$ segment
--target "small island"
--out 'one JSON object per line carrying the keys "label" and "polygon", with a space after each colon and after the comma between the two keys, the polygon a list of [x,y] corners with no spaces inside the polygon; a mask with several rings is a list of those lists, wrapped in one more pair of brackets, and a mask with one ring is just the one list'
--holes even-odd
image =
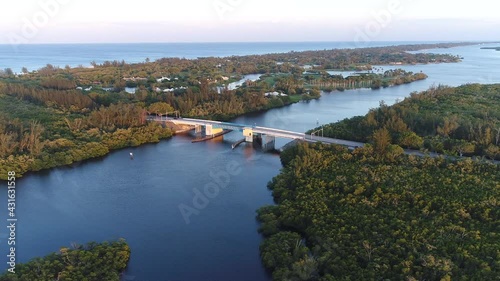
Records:
{"label": "small island", "polygon": [[493,50],[500,51],[500,47],[482,47],[481,49],[489,50]]}
{"label": "small island", "polygon": [[130,256],[130,249],[126,241],[122,239],[117,241],[100,243],[91,242],[85,245],[74,245],[70,248],[62,247],[58,253],[53,253],[41,258],[36,258],[24,264],[17,264],[14,273],[8,272],[0,276],[0,281],[12,281],[35,280],[43,281],[56,280],[62,280],[115,281],[119,281],[122,273],[127,266]]}

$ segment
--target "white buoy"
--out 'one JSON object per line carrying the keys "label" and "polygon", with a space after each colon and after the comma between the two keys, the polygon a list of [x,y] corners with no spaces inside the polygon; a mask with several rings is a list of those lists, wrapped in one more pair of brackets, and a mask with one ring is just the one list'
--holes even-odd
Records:
{"label": "white buoy", "polygon": [[134,157],[133,153],[131,151],[130,153],[130,158],[133,159]]}

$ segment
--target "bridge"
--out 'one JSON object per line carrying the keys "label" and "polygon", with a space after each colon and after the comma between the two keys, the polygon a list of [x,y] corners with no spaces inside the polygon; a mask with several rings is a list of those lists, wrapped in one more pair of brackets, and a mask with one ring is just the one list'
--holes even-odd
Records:
{"label": "bridge", "polygon": [[262,149],[266,151],[275,149],[275,138],[284,138],[294,140],[300,140],[310,142],[318,142],[330,144],[336,144],[351,147],[361,147],[365,145],[363,143],[317,136],[313,134],[309,135],[304,133],[259,126],[217,121],[199,119],[183,118],[175,118],[164,116],[149,116],[148,121],[164,122],[182,126],[188,126],[195,130],[196,133],[200,133],[204,132],[207,137],[222,135],[226,131],[241,131],[245,141],[250,143],[256,141],[261,144]]}

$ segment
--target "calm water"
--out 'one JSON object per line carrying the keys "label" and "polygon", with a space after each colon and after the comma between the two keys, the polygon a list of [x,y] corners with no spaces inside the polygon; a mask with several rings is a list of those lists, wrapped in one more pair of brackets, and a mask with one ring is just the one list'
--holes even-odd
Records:
{"label": "calm water", "polygon": [[[263,205],[272,204],[272,197],[266,186],[267,182],[280,171],[281,166],[278,155],[262,153],[245,144],[231,151],[231,143],[242,137],[237,133],[231,133],[223,140],[192,144],[190,136],[178,136],[158,144],[117,151],[101,159],[87,162],[71,168],[62,168],[26,176],[17,182],[18,218],[17,246],[19,261],[24,262],[36,256],[43,256],[73,242],[81,243],[125,238],[132,248],[132,257],[124,280],[146,281],[167,280],[228,280],[271,280],[261,265],[258,250],[261,238],[257,231],[258,225],[255,220],[255,210]],[[464,56],[464,63],[453,64],[406,66],[408,70],[423,71],[429,75],[429,79],[408,85],[378,90],[358,90],[326,94],[320,99],[262,113],[243,116],[234,121],[241,123],[254,124],[298,131],[305,131],[315,126],[362,114],[377,106],[382,99],[389,105],[415,91],[423,90],[434,84],[458,85],[469,82],[491,83],[500,81],[500,52],[480,50],[478,46],[467,46],[443,51]],[[193,206],[194,189],[200,190],[218,183],[217,175],[222,175],[222,183],[229,183],[196,215],[190,216],[188,225],[179,211],[179,204]],[[6,247],[5,232],[0,242],[0,264],[6,264]],[[6,202],[6,189],[2,186],[0,202]],[[0,208],[0,218],[6,218],[6,208]],[[277,140],[278,146],[285,144],[287,140]],[[133,152],[136,158],[130,161],[129,152]],[[153,57],[150,53],[145,52],[141,55]]]}
{"label": "calm water", "polygon": [[[190,59],[201,57],[243,55],[277,53],[293,51],[316,50],[339,48],[353,48],[357,46],[354,42],[307,42],[277,43],[265,42],[263,43],[149,43],[127,44],[65,44],[51,45],[41,44],[13,46],[9,45],[0,45],[0,69],[11,68],[16,72],[20,72],[23,67],[27,67],[30,71],[38,69],[49,63],[55,66],[63,67],[67,65],[74,66],[89,66],[92,61],[99,63],[106,61],[123,60],[130,63],[143,62],[148,58],[154,60],[165,57],[181,57]],[[368,47],[383,46],[426,42],[371,42],[362,45]]]}

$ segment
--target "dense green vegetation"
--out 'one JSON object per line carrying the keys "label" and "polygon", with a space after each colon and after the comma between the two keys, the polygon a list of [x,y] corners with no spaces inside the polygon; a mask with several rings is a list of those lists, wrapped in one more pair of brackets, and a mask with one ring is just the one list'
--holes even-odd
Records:
{"label": "dense green vegetation", "polygon": [[[10,69],[0,72],[0,179],[5,179],[7,170],[15,170],[17,175],[106,155],[110,150],[152,142],[172,136],[171,130],[152,124],[147,124],[146,119],[147,114],[164,114],[176,112],[183,116],[222,120],[227,120],[242,114],[284,106],[298,101],[319,98],[321,94],[320,89],[329,90],[365,87],[377,88],[406,83],[426,78],[425,74],[393,70],[380,74],[369,73],[346,78],[330,75],[323,69],[338,68],[371,70],[373,64],[454,62],[459,61],[458,57],[447,55],[425,54],[414,54],[407,52],[429,48],[459,46],[467,43],[452,44],[409,45],[380,48],[349,49],[299,52],[240,57],[187,59],[167,58],[151,62],[132,64],[117,61],[100,64],[92,62],[92,67],[61,68],[50,65],[31,72],[24,68],[22,74],[16,74]],[[262,80],[254,82],[247,81],[243,87],[233,90],[227,88],[228,83],[251,73],[265,74]],[[126,87],[136,88],[135,95],[125,91]],[[311,68],[310,72],[305,72],[307,64]],[[281,94],[264,95],[276,91]]]}
{"label": "dense green vegetation", "polygon": [[24,264],[16,264],[15,273],[8,272],[0,276],[0,281],[51,281],[55,280],[64,281],[107,281],[120,280],[120,274],[126,269],[130,256],[130,249],[127,243],[123,240],[118,241],[99,243],[92,242],[85,245],[76,245],[72,248],[62,247],[58,253],[53,253],[42,258],[36,258]]}
{"label": "dense green vegetation", "polygon": [[394,69],[392,70],[388,70],[382,73],[360,73],[354,76],[344,77],[340,75],[331,75],[324,71],[315,71],[309,72],[306,76],[307,83],[311,86],[319,88],[326,91],[351,89],[358,88],[367,88],[378,89],[382,87],[386,88],[386,87],[410,83],[416,81],[425,79],[429,76],[423,73],[418,73],[408,72],[401,69]]}
{"label": "dense green vegetation", "polygon": [[475,162],[469,158],[456,162],[447,159],[411,156],[400,153],[378,152],[371,145],[351,151],[336,145],[329,146],[301,144],[282,153],[283,170],[269,185],[277,205],[260,208],[258,218],[261,222],[260,232],[266,237],[260,248],[263,264],[272,272],[273,280],[497,280],[500,275],[500,205],[500,166],[486,162]]}
{"label": "dense green vegetation", "polygon": [[380,107],[372,110],[364,117],[355,117],[325,126],[324,131],[325,136],[364,142],[373,142],[374,133],[381,130],[388,132],[388,141],[406,148],[421,149],[441,153],[470,156],[474,155],[485,156],[491,159],[500,159],[500,85],[486,85],[472,84],[453,88],[443,86],[435,87],[421,93],[414,93],[403,101],[392,106],[387,106],[382,103]]}
{"label": "dense green vegetation", "polygon": [[[92,110],[85,108],[79,112],[75,112],[63,106],[54,105],[51,101],[46,101],[43,105],[36,101],[31,100],[31,96],[16,96],[20,92],[5,90],[13,94],[7,95],[0,91],[0,179],[5,179],[7,172],[12,170],[21,175],[29,171],[36,171],[76,162],[106,155],[110,150],[139,145],[144,143],[157,142],[161,139],[170,137],[173,133],[168,129],[154,123],[145,123],[146,109],[140,104],[126,104],[122,103],[114,104],[108,107],[97,107]],[[76,107],[73,103],[68,107]],[[71,94],[64,98],[71,98]]]}

